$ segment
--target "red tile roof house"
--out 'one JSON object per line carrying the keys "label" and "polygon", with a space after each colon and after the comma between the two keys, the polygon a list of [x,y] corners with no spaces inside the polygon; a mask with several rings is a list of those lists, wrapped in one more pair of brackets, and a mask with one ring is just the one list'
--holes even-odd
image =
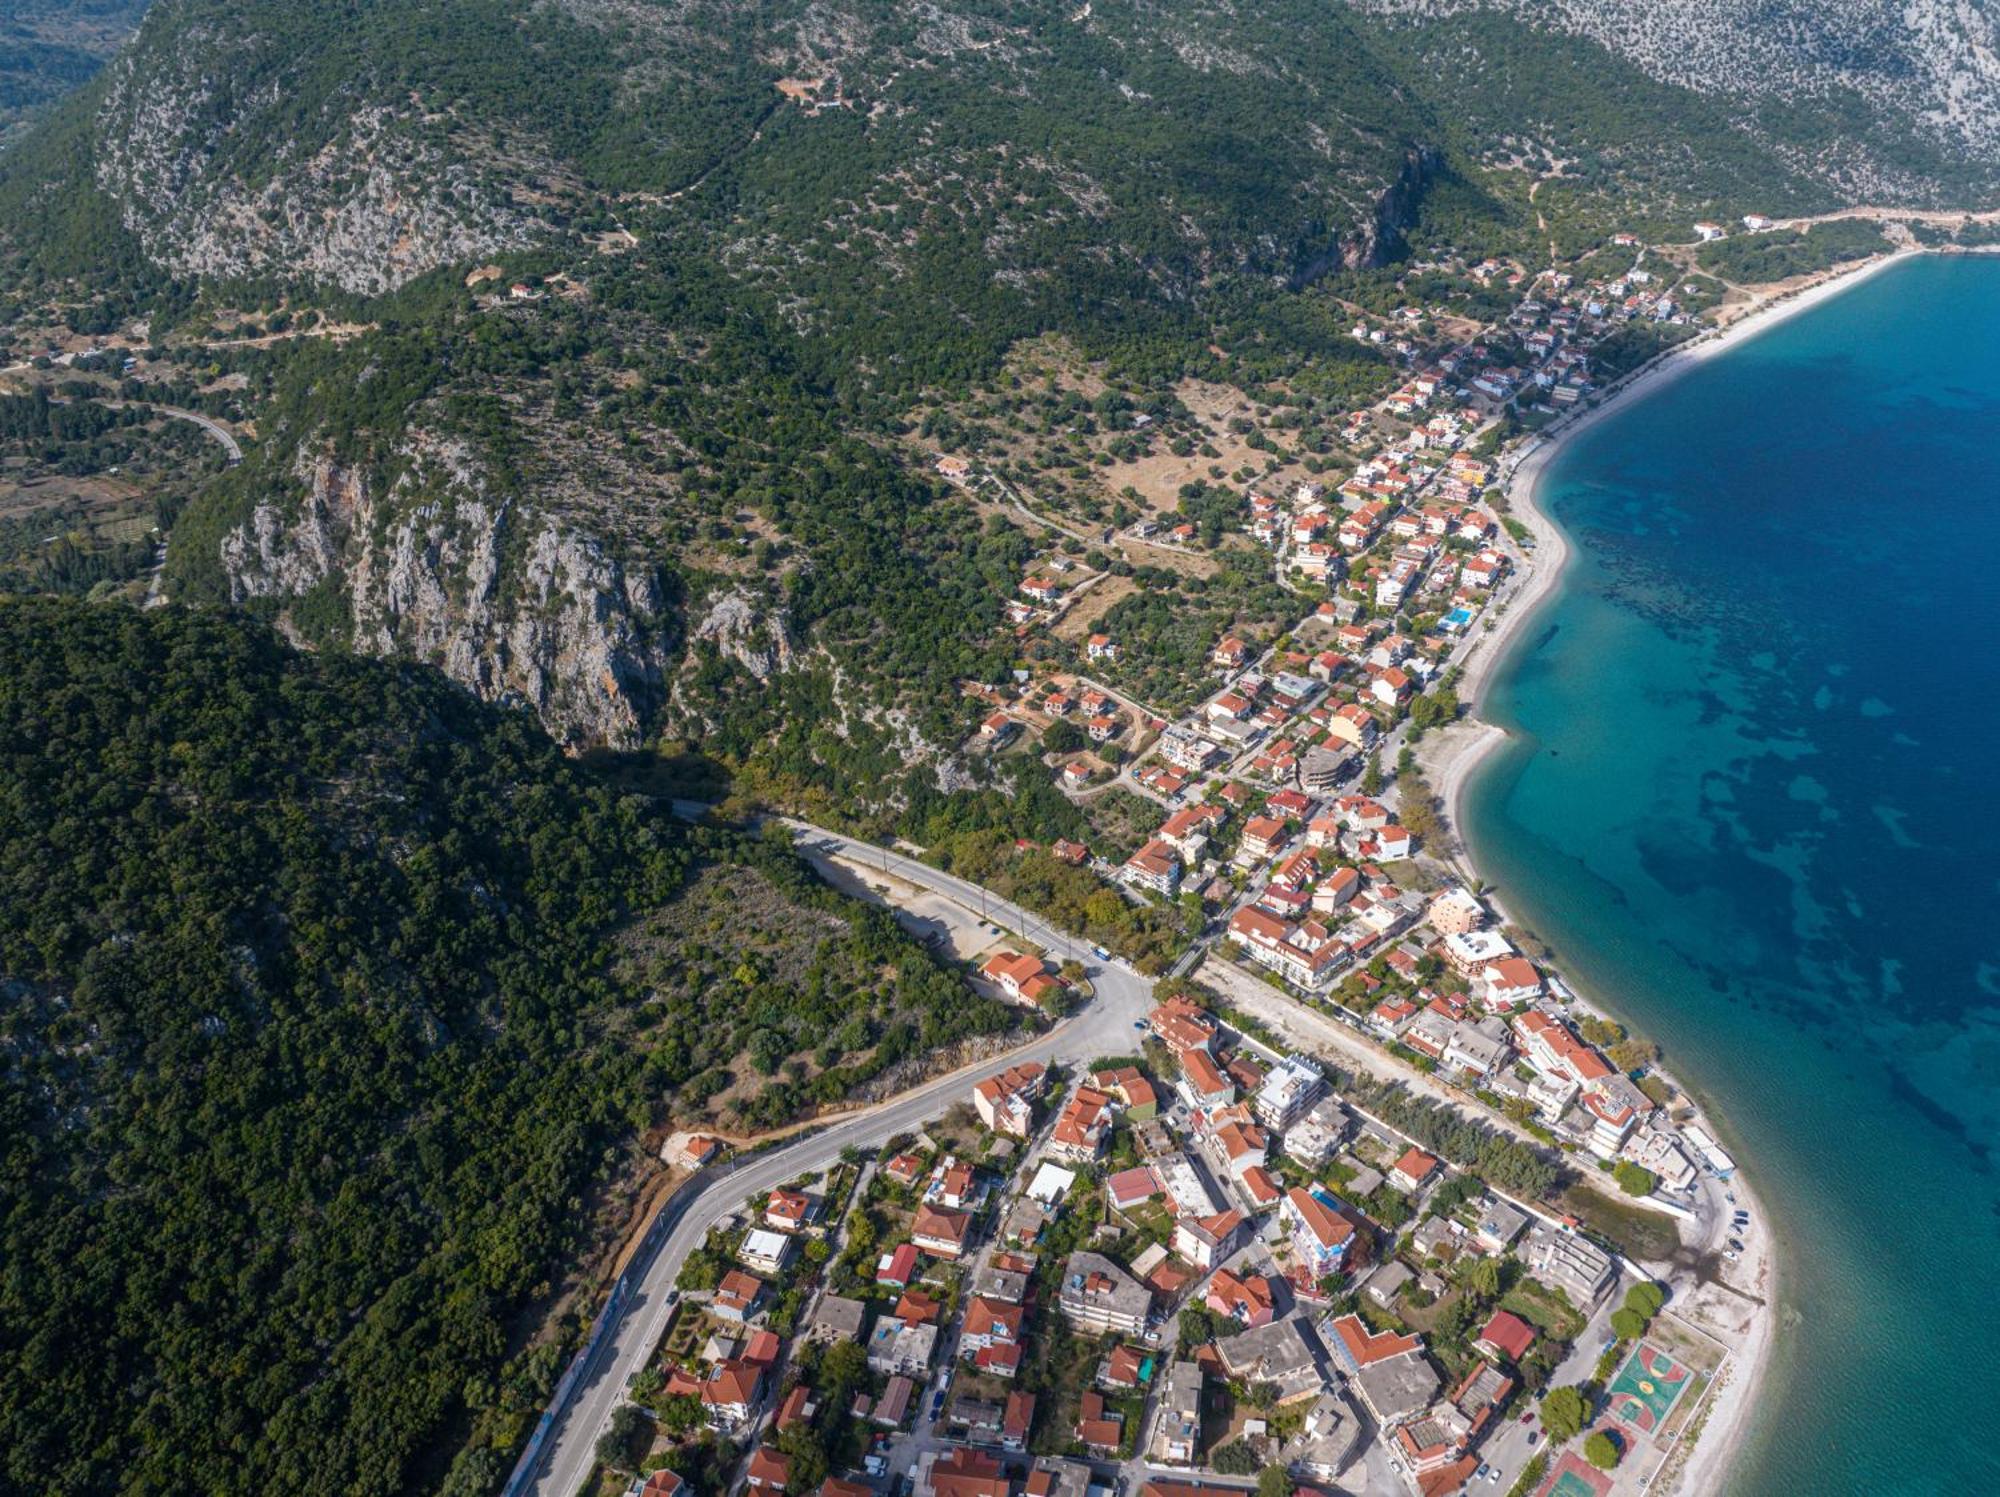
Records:
{"label": "red tile roof house", "polygon": [[781,1405],[775,1419],[775,1427],[781,1431],[803,1420],[810,1419],[816,1406],[812,1400],[811,1391],[805,1384],[801,1383],[793,1386]]}
{"label": "red tile roof house", "polygon": [[738,1323],[745,1322],[754,1311],[764,1291],[764,1282],[749,1273],[733,1269],[724,1275],[714,1295],[710,1308],[712,1313],[720,1318]]}
{"label": "red tile roof house", "polygon": [[1108,1142],[1111,1121],[1109,1097],[1088,1087],[1079,1087],[1072,1095],[1059,1115],[1048,1144],[1048,1152],[1057,1158],[1069,1162],[1092,1163],[1101,1155]]}
{"label": "red tile roof house", "polygon": [[750,1457],[746,1479],[747,1488],[772,1492],[782,1492],[790,1480],[790,1465],[787,1457],[768,1446],[760,1446]]}
{"label": "red tile roof house", "polygon": [[1240,1242],[1244,1220],[1239,1212],[1226,1210],[1200,1220],[1184,1217],[1177,1222],[1173,1242],[1174,1252],[1200,1268],[1211,1269],[1228,1258]]}
{"label": "red tile roof house", "polygon": [[1115,1391],[1129,1391],[1138,1389],[1148,1355],[1137,1348],[1121,1343],[1113,1348],[1097,1368],[1096,1379],[1098,1386]]}
{"label": "red tile roof house", "polygon": [[1253,1203],[1255,1210],[1260,1212],[1277,1206],[1282,1198],[1282,1191],[1267,1169],[1261,1166],[1253,1166],[1242,1173],[1241,1182]]}
{"label": "red tile roof house", "polygon": [[1216,1314],[1228,1317],[1248,1330],[1270,1323],[1275,1317],[1275,1298],[1271,1281],[1259,1275],[1239,1277],[1226,1269],[1218,1269],[1209,1282],[1204,1301],[1207,1308]]}
{"label": "red tile roof house", "polygon": [[1122,1443],[1123,1416],[1107,1409],[1103,1395],[1093,1390],[1082,1393],[1075,1435],[1079,1442],[1094,1451],[1116,1452]]}
{"label": "red tile roof house", "polygon": [[742,1361],[725,1361],[717,1364],[700,1388],[706,1421],[717,1428],[728,1429],[747,1421],[762,1392],[765,1369]]}
{"label": "red tile roof house", "polygon": [[1044,959],[1038,955],[997,952],[980,968],[980,975],[997,986],[1011,1000],[1027,1004],[1039,1004],[1045,994],[1055,990],[1060,985],[1047,975]]}
{"label": "red tile roof house", "polygon": [[1257,816],[1246,822],[1242,838],[1242,848],[1244,852],[1256,857],[1268,857],[1284,845],[1286,840],[1285,823],[1277,818]]}
{"label": "red tile roof house", "polygon": [[1434,1156],[1411,1146],[1388,1173],[1388,1182],[1406,1194],[1414,1193],[1422,1187],[1439,1168],[1439,1162]]}
{"label": "red tile roof house", "polygon": [[1009,1394],[1004,1408],[1002,1428],[1002,1443],[1004,1447],[1016,1451],[1025,1449],[1032,1425],[1037,1397],[1029,1392],[1017,1391]]}
{"label": "red tile roof house", "polygon": [[1106,1182],[1107,1198],[1113,1210],[1123,1213],[1138,1207],[1162,1192],[1161,1182],[1153,1170],[1145,1165],[1114,1173]]}
{"label": "red tile roof house", "polygon": [[1151,1011],[1148,1022],[1151,1029],[1175,1055],[1185,1060],[1188,1051],[1212,1052],[1219,1026],[1206,1011],[1183,998],[1175,997]]}
{"label": "red tile roof house", "polygon": [[984,1297],[974,1297],[969,1303],[964,1319],[961,1343],[961,1353],[970,1354],[989,1346],[1018,1344],[1021,1338],[1026,1312],[1024,1306],[1007,1304]]}
{"label": "red tile roof house", "polygon": [[1024,1139],[1030,1136],[1033,1126],[1033,1102],[1042,1092],[1047,1070],[1040,1062],[1025,1062],[977,1083],[974,1089],[974,1107],[982,1123],[994,1132]]}
{"label": "red tile roof house", "polygon": [[1479,976],[1481,1001],[1490,1009],[1511,1009],[1531,1002],[1542,994],[1544,987],[1541,976],[1532,962],[1518,955],[1489,961],[1481,970]]}
{"label": "red tile roof house", "polygon": [[972,1220],[969,1213],[924,1205],[918,1208],[912,1224],[912,1242],[917,1248],[942,1258],[957,1259],[964,1251]]}
{"label": "red tile roof house", "polygon": [[1532,1325],[1509,1312],[1502,1310],[1494,1314],[1474,1342],[1475,1349],[1490,1359],[1517,1362],[1533,1345],[1537,1333]]}
{"label": "red tile roof house", "polygon": [[917,1270],[919,1255],[918,1249],[912,1243],[904,1243],[879,1258],[875,1281],[889,1287],[905,1287],[912,1281]]}
{"label": "red tile roof house", "polygon": [[923,1464],[925,1458],[920,1456],[920,1478],[918,1492],[933,1497],[1009,1497],[1010,1483],[994,1455],[962,1446],[953,1446]]}
{"label": "red tile roof house", "polygon": [[1204,1050],[1190,1050],[1182,1056],[1184,1085],[1194,1106],[1204,1109],[1229,1105],[1234,1100],[1236,1088]]}
{"label": "red tile roof house", "polygon": [[1340,1366],[1351,1372],[1390,1358],[1420,1351],[1424,1345],[1421,1338],[1413,1335],[1390,1332],[1374,1333],[1353,1313],[1331,1321],[1329,1328],[1336,1334],[1331,1338],[1322,1338]]}
{"label": "red tile roof house", "polygon": [[884,1167],[882,1172],[895,1183],[906,1186],[912,1185],[922,1174],[925,1167],[923,1157],[912,1152],[895,1155]]}
{"label": "red tile roof house", "polygon": [[786,1231],[795,1231],[809,1224],[815,1214],[816,1203],[813,1197],[803,1192],[787,1188],[780,1188],[773,1191],[767,1200],[764,1214],[766,1222],[771,1226]]}
{"label": "red tile roof house", "polygon": [[1024,1350],[1020,1341],[1010,1342],[995,1342],[979,1349],[970,1360],[979,1372],[1004,1379],[1012,1379],[1018,1372]]}

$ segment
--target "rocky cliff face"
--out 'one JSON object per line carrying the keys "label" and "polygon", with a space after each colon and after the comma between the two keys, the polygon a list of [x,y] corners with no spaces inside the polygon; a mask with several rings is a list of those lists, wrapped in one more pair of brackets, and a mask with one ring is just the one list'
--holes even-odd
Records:
{"label": "rocky cliff face", "polygon": [[122,220],[154,263],[184,276],[306,279],[364,295],[390,291],[430,269],[525,244],[533,237],[533,223],[490,184],[500,155],[474,133],[458,133],[412,98],[395,104],[347,100],[322,105],[313,135],[324,144],[304,146],[287,122],[288,96],[283,69],[237,84],[222,59],[237,60],[246,43],[196,27],[188,45],[130,50],[110,66],[98,122],[95,184],[116,202]]}
{"label": "rocky cliff face", "polygon": [[484,698],[521,701],[537,712],[554,735],[574,745],[630,746],[639,740],[672,662],[678,626],[655,575],[610,557],[596,539],[526,505],[494,500],[474,457],[462,445],[418,435],[395,454],[397,475],[387,483],[309,446],[300,448],[291,472],[298,489],[263,501],[222,541],[221,556],[233,602],[256,598],[297,599],[331,589],[346,603],[352,648],[370,654],[410,656],[436,665]]}
{"label": "rocky cliff face", "polygon": [[[1803,145],[1771,135],[1794,165],[1864,200],[1885,196],[1924,199],[1934,185],[1885,146],[1899,139],[1925,141],[1960,163],[1989,167],[2000,146],[2000,14],[1977,0],[1700,0],[1348,0],[1357,9],[1416,24],[1484,11],[1512,15],[1536,28],[1584,37],[1660,80],[1703,94],[1724,96],[1786,112],[1817,108],[1841,127]],[[1771,134],[1762,121],[1751,120],[1758,134]]]}

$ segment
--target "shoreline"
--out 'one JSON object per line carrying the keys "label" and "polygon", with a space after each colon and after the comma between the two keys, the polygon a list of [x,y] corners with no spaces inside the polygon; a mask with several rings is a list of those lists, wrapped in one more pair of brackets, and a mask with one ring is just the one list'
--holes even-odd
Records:
{"label": "shoreline", "polygon": [[[1483,888],[1463,826],[1464,799],[1474,774],[1512,734],[1483,714],[1492,680],[1557,589],[1575,549],[1569,537],[1538,501],[1541,481],[1552,462],[1574,438],[1717,356],[1925,251],[1907,247],[1824,275],[1760,305],[1728,324],[1657,355],[1607,388],[1590,408],[1560,418],[1534,437],[1502,475],[1510,513],[1535,536],[1526,574],[1494,627],[1467,656],[1459,688],[1468,716],[1441,734],[1420,760],[1443,809],[1448,830],[1441,854],[1476,888]],[[1779,1316],[1777,1254],[1772,1223],[1757,1195],[1739,1176],[1730,1181],[1741,1205],[1753,1214],[1754,1234],[1746,1238],[1746,1277],[1761,1300],[1739,1345],[1732,1345],[1707,1395],[1694,1445],[1675,1448],[1648,1481],[1665,1477],[1658,1491],[1712,1492],[1724,1488],[1752,1426],[1759,1391],[1770,1373]],[[1661,1074],[1713,1121],[1717,1111],[1664,1067]],[[1490,887],[1482,893],[1506,921],[1505,901]],[[1601,1010],[1593,996],[1579,992],[1580,1007]]]}

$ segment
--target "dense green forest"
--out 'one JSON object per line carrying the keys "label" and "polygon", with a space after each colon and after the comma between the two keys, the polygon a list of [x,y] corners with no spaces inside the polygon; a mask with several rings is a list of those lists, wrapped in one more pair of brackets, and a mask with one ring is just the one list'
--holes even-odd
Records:
{"label": "dense green forest", "polygon": [[1775,282],[1883,252],[1886,246],[1880,225],[1866,219],[1847,219],[1815,224],[1803,230],[1781,230],[1734,236],[1702,245],[1698,253],[1698,263],[1705,270],[1731,281],[1754,284]]}
{"label": "dense green forest", "polygon": [[[486,1490],[546,1390],[549,1356],[510,1361],[522,1309],[545,1294],[577,1242],[580,1199],[617,1140],[666,1115],[707,1058],[669,1036],[701,1028],[706,1005],[742,996],[700,987],[667,1002],[620,975],[621,933],[701,877],[748,877],[827,905],[790,852],[737,834],[681,827],[649,800],[613,791],[561,755],[526,714],[483,706],[423,668],[294,653],[260,627],[220,615],[15,600],[0,607],[0,1487],[40,1493]],[[1004,1023],[886,923],[853,925],[882,976],[885,1031],[863,1026],[850,1041],[925,1048]],[[768,1024],[816,992],[763,981],[753,995]],[[445,1461],[470,1432],[474,1441],[446,1478]]]}

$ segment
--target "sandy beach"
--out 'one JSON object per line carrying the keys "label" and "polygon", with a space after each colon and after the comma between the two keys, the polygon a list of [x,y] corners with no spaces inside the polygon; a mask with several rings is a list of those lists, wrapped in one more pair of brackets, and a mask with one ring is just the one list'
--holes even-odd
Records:
{"label": "sandy beach", "polygon": [[[1504,601],[1496,627],[1483,635],[1464,661],[1458,694],[1471,710],[1462,722],[1428,739],[1421,757],[1430,784],[1442,803],[1456,840],[1464,786],[1480,762],[1506,737],[1504,731],[1478,715],[1494,670],[1557,586],[1571,554],[1570,540],[1539,503],[1540,478],[1565,445],[1608,417],[1673,382],[1705,362],[1922,251],[1902,250],[1826,275],[1763,304],[1729,324],[1666,351],[1605,389],[1591,406],[1558,418],[1520,450],[1502,474],[1510,513],[1532,531],[1536,543],[1525,556],[1524,574]],[[1451,850],[1458,861],[1466,861],[1462,841]]]}
{"label": "sandy beach", "polygon": [[[1477,887],[1477,872],[1460,832],[1464,793],[1473,772],[1508,734],[1479,713],[1495,670],[1554,592],[1572,553],[1571,542],[1538,501],[1540,479],[1566,443],[1627,405],[1657,391],[1705,362],[1921,251],[1903,249],[1846,270],[1836,270],[1761,304],[1729,324],[1663,353],[1605,390],[1593,405],[1557,420],[1531,441],[1506,468],[1503,476],[1510,512],[1533,532],[1534,546],[1519,559],[1525,573],[1514,586],[1495,627],[1481,637],[1464,662],[1459,694],[1472,710],[1457,725],[1427,738],[1418,757],[1445,810],[1453,845],[1437,851]],[[1768,1372],[1779,1314],[1776,1255],[1770,1222],[1749,1187],[1738,1177],[1730,1186],[1754,1223],[1742,1236],[1746,1251],[1727,1277],[1739,1293],[1705,1285],[1675,1310],[1731,1347],[1692,1449],[1678,1452],[1654,1490],[1706,1493],[1722,1490],[1753,1416],[1759,1386]]]}

